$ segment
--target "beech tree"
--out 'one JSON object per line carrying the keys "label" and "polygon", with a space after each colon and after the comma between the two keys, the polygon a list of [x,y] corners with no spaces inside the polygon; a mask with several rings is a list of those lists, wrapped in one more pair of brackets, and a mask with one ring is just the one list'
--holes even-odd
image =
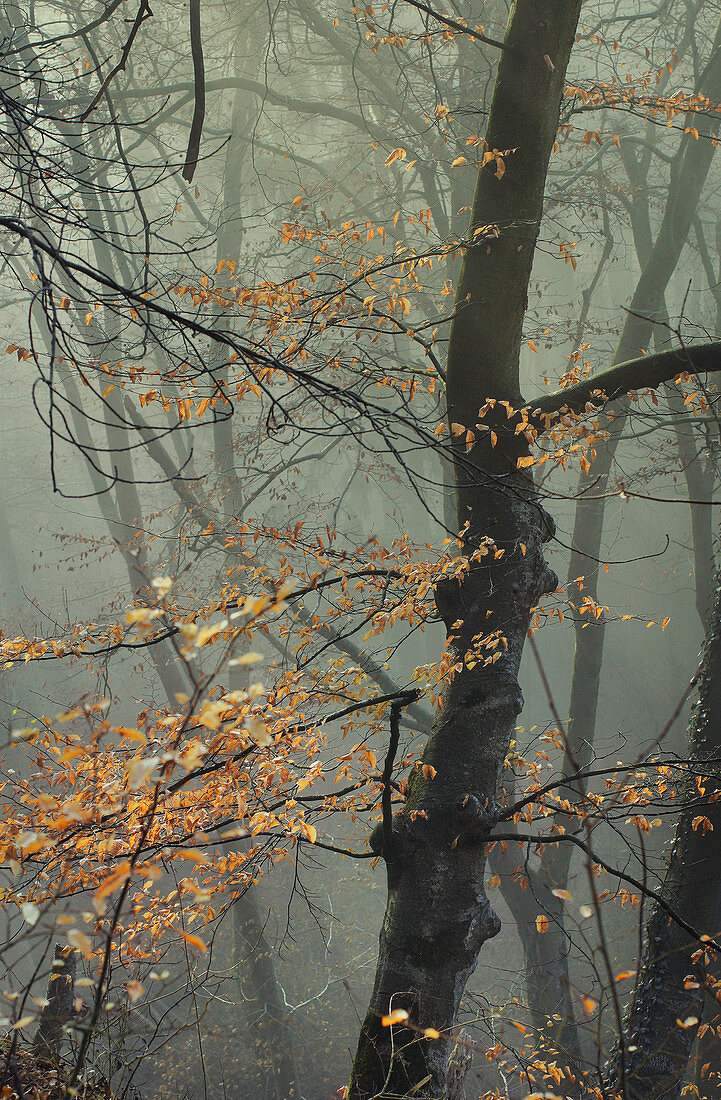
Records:
{"label": "beech tree", "polygon": [[[512,9],[498,70],[485,141],[488,151],[514,149],[501,181],[486,164],[479,172],[468,237],[490,224],[502,227],[498,241],[465,251],[457,293],[458,307],[449,342],[447,387],[449,420],[463,426],[456,448],[457,518],[470,564],[462,582],[437,587],[436,601],[461,666],[448,689],[421,759],[435,770],[431,781],[416,773],[405,807],[384,830],[382,851],[387,865],[389,899],[381,937],[379,964],[369,1012],[364,1024],[349,1093],[352,1098],[396,1094],[447,1095],[450,1042],[446,1032],[456,1020],[463,989],[484,943],[500,930],[484,889],[485,847],[498,822],[498,779],[523,702],[517,674],[533,607],[559,583],[545,561],[542,547],[554,535],[554,523],[527,482],[528,437],[517,430],[516,410],[525,407],[519,384],[519,355],[534,248],[541,219],[546,172],[556,135],[563,85],[580,11],[578,3],[563,5],[551,14],[529,1]],[[587,382],[539,403],[535,414],[583,410],[596,392],[610,399],[649,384],[657,386],[684,369],[714,369],[718,346],[628,360],[650,332],[653,318],[635,314],[658,304],[665,283],[649,264],[650,292],[640,287],[628,325],[633,332],[642,324],[644,336],[622,338],[616,365]],[[489,667],[475,660],[473,642],[501,623],[505,644],[498,662]],[[490,394],[504,411],[485,422],[490,431],[471,443],[469,471],[464,434],[473,430]],[[686,189],[689,211],[685,227],[672,207],[673,240],[679,248],[697,201]],[[488,534],[505,553],[500,564],[484,561],[478,541]],[[651,1073],[646,1065],[644,1095],[653,1095],[668,1073],[664,1060]],[[684,142],[684,153],[691,159],[700,147],[693,136]],[[619,1088],[626,1094],[625,1065],[621,1054]],[[703,172],[695,169],[694,184],[703,183]],[[400,1013],[395,1027],[388,1026],[394,1010]],[[700,156],[711,159],[710,142]],[[665,234],[657,247],[668,252]],[[442,1034],[424,1037],[427,1028]],[[638,1059],[648,1054],[640,1045]]]}
{"label": "beech tree", "polygon": [[[641,275],[619,343],[617,357],[643,351],[654,328],[657,348],[662,348],[668,340],[667,317],[663,303],[665,286],[680,258],[714,153],[715,118],[698,120],[707,144],[690,147],[683,141],[671,168],[665,208],[655,243],[647,184],[654,148],[648,135],[647,146],[639,156],[625,144],[617,150],[633,194],[628,209]],[[512,853],[493,852],[494,866],[504,875],[504,893],[521,927],[527,960],[528,993],[537,1027],[542,1029],[554,1013],[561,1013],[564,1021],[557,1029],[553,1041],[579,1066],[581,1061],[576,1014],[572,1001],[562,899],[557,894],[567,888],[572,853],[570,847],[555,846],[545,849],[530,897],[507,872],[515,866]],[[705,629],[713,596],[714,562],[711,507],[713,475],[701,454],[701,437],[687,416],[676,388],[670,386],[666,399],[676,419],[674,426],[689,496],[696,580],[696,604]],[[606,612],[575,620],[576,649],[570,693],[567,729],[569,734],[564,771],[568,776],[591,761],[601,676]],[[601,558],[605,498],[585,500],[586,473],[581,472],[567,585],[570,589],[583,576],[585,600],[599,606],[599,570],[592,565]],[[629,405],[605,412],[613,419],[611,437],[597,443],[599,458],[594,470],[607,485],[616,448],[629,422]],[[715,100],[719,95],[714,83],[718,56],[715,43],[699,78],[699,93]],[[694,41],[696,11],[685,25],[679,26],[675,56],[677,63]],[[547,935],[539,935],[533,922],[538,903],[552,921]],[[589,289],[593,290],[613,248],[608,238]],[[583,326],[576,335],[576,345],[582,342]],[[583,294],[587,319],[590,302]]]}
{"label": "beech tree", "polygon": [[[368,69],[373,111],[266,86],[259,51],[278,26],[239,19],[228,34],[200,18],[200,4],[158,26],[144,2],[131,23],[109,23],[114,5],[85,22],[72,13],[59,38],[83,43],[87,67],[14,2],[2,14],[8,121],[2,230],[30,321],[8,352],[40,373],[38,408],[50,433],[52,487],[67,492],[68,473],[58,455],[78,454],[125,573],[122,612],[45,636],[3,637],[5,668],[78,661],[88,668],[149,652],[160,693],[132,720],[90,690],[61,713],[13,729],[7,751],[23,765],[9,774],[0,823],[3,858],[14,878],[5,896],[13,946],[23,928],[45,958],[56,935],[83,957],[92,993],[87,1020],[62,1023],[78,1037],[62,1088],[72,1091],[82,1082],[114,988],[138,1014],[169,940],[190,960],[212,957],[223,916],[233,914],[259,1064],[277,1047],[276,1095],[298,1088],[262,921],[254,904],[259,879],[275,864],[313,853],[385,863],[388,891],[375,983],[348,1089],[348,1096],[459,1096],[472,1045],[458,1029],[462,996],[483,947],[501,928],[485,892],[485,858],[541,844],[546,864],[529,970],[553,958],[547,912],[561,924],[569,894],[565,851],[578,850],[588,881],[618,1041],[610,1069],[591,1073],[576,1042],[568,974],[538,995],[527,1081],[595,1095],[606,1086],[623,1097],[677,1095],[698,1033],[718,910],[716,843],[719,605],[700,600],[708,630],[687,760],[644,754],[624,770],[590,766],[602,630],[580,630],[569,725],[553,713],[562,770],[544,786],[531,771],[525,791],[504,792],[521,707],[520,663],[541,602],[559,583],[544,554],[556,531],[542,481],[533,481],[545,438],[564,456],[575,454],[596,492],[581,491],[569,576],[582,571],[577,558],[601,559],[602,506],[632,393],[674,383],[676,420],[717,416],[705,374],[718,370],[720,344],[677,341],[642,355],[665,313],[663,295],[689,232],[715,147],[719,96],[717,41],[691,93],[656,105],[684,123],[666,211],[654,247],[638,251],[643,271],[613,364],[527,402],[521,390],[520,355],[550,158],[559,134],[568,63],[578,33],[579,3],[517,0],[504,36],[414,2],[383,37],[372,10],[354,10],[353,32],[343,34],[327,11],[301,0],[282,9],[291,40],[299,21],[327,44],[323,73],[340,72],[344,90],[360,42],[401,49],[411,18],[420,53],[403,77],[435,88],[434,36],[457,46],[460,61],[449,65],[459,95],[476,54],[500,58],[485,134],[465,138],[479,169],[468,228],[462,187],[443,158],[460,140],[441,101],[432,118],[405,105],[391,125],[376,113],[397,91],[375,54]],[[306,188],[285,204],[280,227],[243,254],[251,214],[247,134],[259,126],[262,100],[355,129],[394,181],[379,219],[364,193],[365,224],[324,211],[312,222]],[[655,887],[599,853],[595,830],[633,807],[640,838],[662,786],[684,791],[665,881]],[[626,1021],[594,877],[602,872],[635,891],[649,929]],[[407,489],[434,535],[401,533],[387,543],[353,523],[340,543],[338,517],[348,486],[377,468],[375,493]],[[388,630],[410,635],[440,619],[448,637],[442,653],[402,678],[367,644]],[[36,1024],[31,977],[9,1000],[6,1080],[19,1081],[18,1036]],[[226,156],[215,226],[178,176],[201,180],[204,158]],[[211,153],[206,93],[233,90],[228,147]],[[458,271],[446,363],[436,313]],[[206,81],[207,43],[217,31],[227,74]],[[369,824],[370,848],[336,835],[359,817]],[[562,1036],[543,1037],[540,1026],[565,998]],[[155,97],[165,105],[142,124],[129,113]],[[94,48],[97,25],[111,36],[114,63]],[[429,125],[427,149],[416,149],[395,127],[417,134]],[[317,465],[328,480],[319,487],[298,474]],[[191,224],[177,248],[171,233],[176,217]],[[401,336],[419,352],[420,362],[403,363]],[[620,93],[606,88],[589,97],[589,110]],[[391,209],[418,200],[425,206],[407,219]],[[609,810],[590,783],[597,775],[607,783]],[[448,506],[444,470],[454,477],[455,515]],[[262,681],[245,674],[278,653]],[[428,736],[422,755],[400,730]],[[296,170],[303,160],[266,141]],[[189,979],[194,1000],[203,996],[203,980]],[[363,727],[355,744],[334,741]]]}

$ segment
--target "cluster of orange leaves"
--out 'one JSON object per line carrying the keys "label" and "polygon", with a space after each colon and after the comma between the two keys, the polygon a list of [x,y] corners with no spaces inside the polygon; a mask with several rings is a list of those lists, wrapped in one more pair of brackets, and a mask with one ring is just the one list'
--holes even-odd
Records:
{"label": "cluster of orange leaves", "polygon": [[[158,955],[168,934],[179,934],[197,950],[204,950],[203,928],[273,863],[288,857],[298,843],[323,843],[322,827],[331,815],[377,814],[382,788],[378,757],[384,753],[386,703],[367,706],[374,692],[361,668],[336,656],[301,669],[274,669],[254,648],[271,625],[300,657],[330,628],[363,605],[370,635],[422,626],[434,612],[434,587],[441,578],[461,577],[469,564],[455,539],[434,559],[402,537],[389,550],[375,543],[366,552],[366,569],[339,570],[330,581],[322,546],[304,550],[317,569],[293,573],[286,563],[278,580],[257,565],[249,549],[247,567],[238,567],[216,600],[188,613],[170,578],[155,577],[144,599],[128,610],[122,622],[74,629],[67,638],[1,640],[0,657],[5,668],[54,655],[88,659],[99,650],[121,643],[134,652],[163,636],[171,640],[179,664],[213,660],[215,675],[196,678],[197,691],[176,695],[177,708],[141,712],[133,725],[112,721],[110,700],[85,700],[71,709],[13,731],[6,753],[7,772],[0,796],[0,857],[17,881],[2,894],[4,908],[34,926],[45,906],[52,906],[56,925],[65,926],[65,939],[90,959],[104,952],[109,938],[121,938],[127,958],[150,959]],[[448,652],[438,664],[418,667],[413,678],[436,702],[442,685],[457,668]],[[294,624],[292,609],[323,583],[332,595],[327,614]],[[245,672],[262,665],[263,680],[230,690],[222,681],[233,664]],[[339,744],[335,759],[328,761],[329,731],[341,742],[358,726],[363,732],[353,747]],[[247,525],[238,526],[237,544],[252,547],[259,532]],[[297,548],[301,545],[301,526],[275,535]],[[397,765],[398,773],[417,764],[413,748]],[[342,723],[328,725],[334,709],[342,709]],[[88,898],[81,913],[70,898]]]}

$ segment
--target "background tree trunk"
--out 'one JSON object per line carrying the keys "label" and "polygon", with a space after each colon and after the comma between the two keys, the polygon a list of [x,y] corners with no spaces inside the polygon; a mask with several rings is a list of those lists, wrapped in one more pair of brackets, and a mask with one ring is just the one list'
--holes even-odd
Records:
{"label": "background tree trunk", "polygon": [[241,994],[241,1006],[257,1065],[265,1081],[265,1097],[269,1100],[297,1100],[299,1095],[290,1029],[288,1022],[289,1010],[284,1006],[276,975],[272,949],[265,936],[263,923],[255,895],[256,890],[252,889],[233,903],[234,945],[235,962]]}
{"label": "background tree trunk", "polygon": [[[613,362],[618,363],[640,355],[653,337],[658,345],[669,336],[668,330],[656,327],[667,320],[665,293],[684,248],[712,162],[714,147],[711,140],[719,130],[718,120],[706,120],[699,129],[700,139],[684,134],[672,170],[662,222],[654,240],[646,194],[648,159],[643,170],[632,151],[622,145],[624,162],[636,195],[633,204],[632,229],[641,272]],[[539,935],[531,918],[522,923],[521,934],[526,962],[528,999],[534,1026],[541,1031],[552,1016],[562,1016],[553,1033],[553,1044],[577,1067],[582,1056],[572,999],[568,965],[569,942],[564,923],[564,905],[551,891],[567,888],[573,848],[553,844],[544,849],[537,873],[533,875],[533,914],[540,908],[551,920],[547,934]],[[599,576],[605,508],[603,491],[607,488],[620,438],[627,423],[626,403],[615,403],[606,410],[611,439],[597,442],[598,460],[592,465],[591,478],[580,476],[567,586],[569,598],[578,577],[583,577],[583,595],[599,602]],[[561,771],[567,777],[588,766],[592,757],[601,680],[606,622],[603,614],[598,618],[575,616],[575,647],[567,726],[568,745]],[[713,557],[710,526],[710,508],[691,504],[691,520],[696,568],[696,603],[705,627],[712,596]],[[683,398],[673,389],[669,398],[675,416],[677,441],[691,500],[706,499],[711,489],[698,460],[692,421],[684,416]],[[715,101],[721,94],[721,23],[699,83],[699,92]],[[569,783],[563,796],[577,802],[581,799],[577,783]],[[528,910],[528,898],[507,899],[516,912]],[[690,31],[686,38],[693,36],[693,17],[689,15]],[[507,853],[503,863],[512,866]],[[590,500],[584,496],[591,485]]]}
{"label": "background tree trunk", "polygon": [[[616,1056],[613,1076],[614,1088],[621,1077],[620,1061],[625,1058],[625,1100],[677,1100],[702,1015],[707,962],[702,945],[657,904],[648,921],[635,1001],[631,1007],[622,1043]],[[721,790],[718,761],[721,748],[721,575],[717,575],[715,601],[698,676],[698,697],[690,722],[690,775],[685,784],[685,806],[679,820],[666,874],[660,893],[665,902],[700,935],[717,936],[721,883]]]}

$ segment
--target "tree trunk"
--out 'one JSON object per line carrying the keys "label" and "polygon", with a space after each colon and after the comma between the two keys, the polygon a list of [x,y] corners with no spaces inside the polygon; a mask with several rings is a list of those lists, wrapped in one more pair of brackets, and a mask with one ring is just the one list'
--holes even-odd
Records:
{"label": "tree trunk", "polygon": [[74,949],[59,944],[55,946],[53,963],[47,990],[46,1003],[41,1012],[39,1024],[33,1042],[33,1052],[38,1061],[53,1064],[59,1060],[63,1041],[67,1036],[64,1028],[74,1018],[75,983],[77,964],[77,957]]}
{"label": "tree trunk", "polygon": [[297,1083],[290,1029],[285,1020],[289,1014],[282,1001],[276,976],[272,950],[265,937],[263,924],[253,891],[243,895],[233,903],[233,916],[235,940],[235,961],[242,997],[241,1007],[246,1020],[247,1032],[258,1068],[263,1074],[266,1100],[296,1100],[300,1095]]}
{"label": "tree trunk", "polygon": [[[656,904],[648,922],[637,993],[615,1061],[613,1087],[625,1075],[625,1100],[675,1100],[679,1095],[703,1009],[706,963],[700,941],[669,917],[667,910]],[[721,745],[721,574],[717,575],[713,613],[698,676],[698,697],[690,721],[690,775],[686,783],[685,805],[679,821],[666,873],[660,894],[679,917],[701,935],[717,936],[721,890],[721,785],[718,762]]]}
{"label": "tree trunk", "polygon": [[[496,819],[495,800],[500,773],[522,700],[517,677],[532,606],[558,583],[543,557],[542,546],[553,534],[553,524],[536,499],[532,483],[516,470],[518,457],[527,453],[527,440],[499,408],[483,424],[479,440],[467,454],[465,437],[454,449],[458,518],[469,568],[462,582],[451,581],[438,588],[435,598],[460,667],[446,689],[422,758],[437,771],[432,780],[416,770],[404,809],[396,816],[383,852],[387,870],[388,902],[381,932],[375,985],[362,1030],[349,1089],[350,1100],[381,1096],[448,1097],[448,1068],[452,1037],[463,992],[482,946],[501,926],[484,893],[485,840]],[[449,347],[448,380],[449,421],[474,429],[487,396],[521,405],[518,368],[528,284],[541,215],[548,162],[555,137],[564,78],[578,18],[580,0],[565,0],[550,11],[537,0],[520,0],[511,12],[489,119],[486,147],[506,154],[501,179],[493,161],[479,171],[469,234],[493,223],[500,237],[489,241],[480,232],[464,256]],[[384,1026],[381,1017],[398,1008],[408,1012],[407,1024]],[[426,1027],[438,1030],[441,1038],[423,1036]],[[477,646],[477,637],[490,640],[490,647]]]}
{"label": "tree trunk", "polygon": [[[666,207],[654,245],[647,203],[634,202],[633,235],[642,270],[614,359],[615,364],[640,355],[653,336],[664,330],[653,329],[666,320],[665,292],[687,238],[715,151],[710,138],[719,131],[719,121],[705,121],[707,140],[697,140],[690,134],[684,135],[673,167]],[[550,891],[566,888],[573,848],[557,844],[545,848],[534,882],[535,899],[551,921],[547,934],[539,935],[531,922],[522,936],[526,958],[527,986],[534,1027],[541,1028],[553,1014],[563,1017],[554,1030],[554,1044],[578,1066],[581,1054],[568,976],[568,939],[564,926],[564,907]],[[616,404],[608,407],[610,439],[597,445],[598,459],[591,469],[592,479],[580,477],[567,587],[570,598],[576,577],[584,576],[583,594],[597,601],[605,506],[603,494],[608,485],[617,446],[627,421],[626,407]],[[588,766],[592,757],[605,637],[604,615],[597,619],[578,615],[575,624],[575,648],[567,727],[568,745],[562,772],[568,776]],[[708,507],[690,505],[697,579],[696,603],[705,626],[711,601],[713,560]],[[691,420],[677,424],[676,432],[691,499],[706,499],[709,479],[703,477]],[[714,102],[721,96],[721,22],[698,88]],[[631,151],[625,152],[624,161],[635,188],[640,192],[647,182]],[[676,390],[670,397],[674,414],[681,419],[685,408]],[[592,499],[583,498],[590,485]]]}
{"label": "tree trunk", "polygon": [[[666,320],[665,296],[667,287],[688,236],[715,150],[713,141],[719,130],[721,119],[715,116],[699,121],[699,139],[685,133],[673,165],[668,200],[656,240],[637,284],[613,362],[620,363],[641,355],[650,342],[656,324]],[[618,443],[626,422],[626,411],[615,403],[607,408],[610,437],[605,446],[598,446],[598,459],[593,467],[593,492],[590,498],[579,497],[572,541],[574,551],[569,577],[585,574],[584,595],[598,600],[598,562],[601,557],[603,524],[605,504],[604,498]],[[593,744],[599,685],[597,677],[588,681],[588,675],[601,668],[605,628],[602,617],[586,629],[577,629],[573,685],[569,716],[569,736]],[[716,102],[721,98],[721,26],[719,22],[708,63],[699,82],[699,93]]]}

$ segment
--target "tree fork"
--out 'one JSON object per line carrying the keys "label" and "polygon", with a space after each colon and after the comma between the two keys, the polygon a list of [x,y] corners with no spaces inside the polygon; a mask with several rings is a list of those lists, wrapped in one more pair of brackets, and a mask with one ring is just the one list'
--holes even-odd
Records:
{"label": "tree fork", "polygon": [[[524,703],[517,677],[532,607],[558,584],[541,550],[556,529],[525,478],[517,470],[517,459],[528,452],[528,442],[497,405],[480,439],[466,456],[464,439],[456,441],[456,510],[469,567],[462,583],[451,581],[438,587],[435,598],[459,669],[445,689],[421,762],[411,781],[406,805],[393,819],[393,856],[386,862],[388,890],[374,990],[362,1029],[348,1093],[350,1100],[397,1096],[447,1098],[449,1062],[461,998],[483,944],[500,930],[500,922],[484,892],[486,839],[497,818],[496,799],[499,778],[516,719]],[[580,12],[580,0],[566,0],[550,10],[538,0],[519,0],[511,9],[486,135],[487,149],[498,150],[506,169],[500,175],[495,162],[479,169],[469,233],[489,223],[499,226],[500,237],[465,251],[449,345],[447,393],[449,420],[473,427],[487,396],[520,406],[519,360],[528,284],[542,212],[544,186],[558,121],[564,78]],[[400,1025],[383,1026],[382,1018],[397,1008],[409,1014]]]}

